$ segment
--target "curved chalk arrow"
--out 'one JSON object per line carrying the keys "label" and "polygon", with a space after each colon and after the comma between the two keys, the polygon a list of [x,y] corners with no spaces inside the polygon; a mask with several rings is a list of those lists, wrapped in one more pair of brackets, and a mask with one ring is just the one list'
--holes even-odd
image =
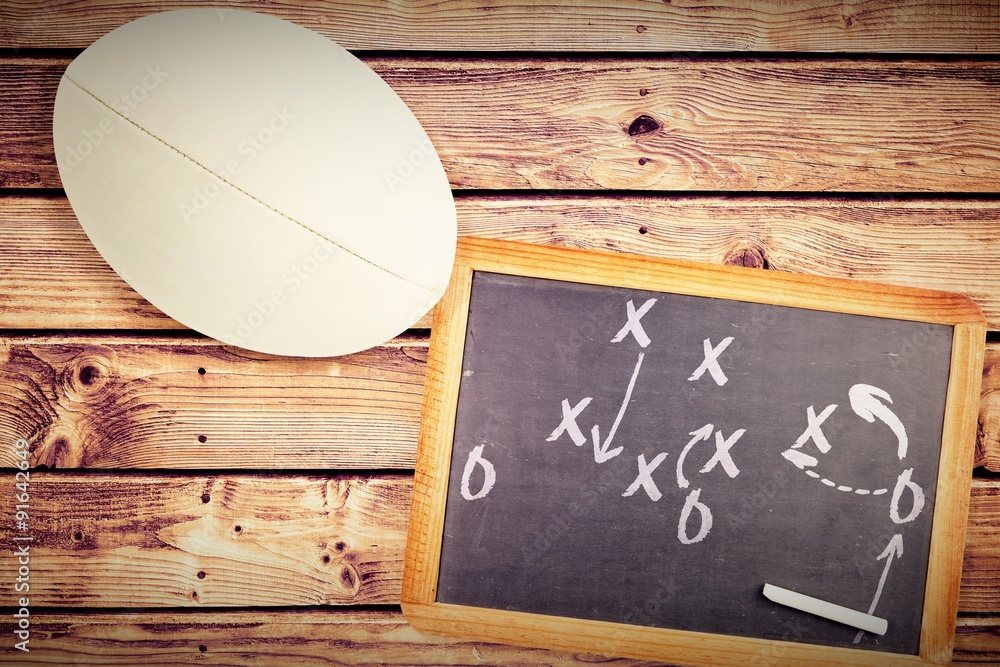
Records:
{"label": "curved chalk arrow", "polygon": [[877,399],[881,398],[889,403],[893,403],[890,395],[882,389],[866,384],[856,384],[849,389],[850,404],[854,412],[872,424],[876,417],[889,426],[898,439],[898,456],[901,461],[906,456],[908,440],[904,426],[895,414],[883,403]]}
{"label": "curved chalk arrow", "polygon": [[713,424],[708,424],[688,435],[694,436],[686,445],[683,449],[678,459],[676,470],[677,483],[680,489],[688,488],[689,484],[683,473],[683,466],[685,458],[692,447],[700,441],[708,440],[711,436],[714,429]]}

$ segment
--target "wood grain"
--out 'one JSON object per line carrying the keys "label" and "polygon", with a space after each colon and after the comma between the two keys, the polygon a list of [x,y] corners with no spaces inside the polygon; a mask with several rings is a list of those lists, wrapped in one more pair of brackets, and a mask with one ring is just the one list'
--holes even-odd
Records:
{"label": "wood grain", "polygon": [[[250,469],[273,470],[341,468],[412,470],[415,461],[428,342],[425,334],[413,334],[358,354],[332,359],[286,358],[253,353],[198,337],[57,334],[0,337],[0,467],[13,467],[12,442],[20,436],[32,442],[32,464],[58,468],[141,469]],[[1000,472],[1000,342],[987,344],[974,465]],[[919,362],[919,348],[915,343],[912,361]]]}
{"label": "wood grain", "polygon": [[55,91],[68,61],[64,58],[51,59],[39,58],[0,58],[0,117],[5,120],[0,126],[0,188],[47,187],[60,182],[52,146],[51,120],[55,101]]}
{"label": "wood grain", "polygon": [[[23,664],[152,665],[176,665],[183,664],[243,666],[253,657],[252,664],[263,667],[368,665],[407,666],[501,667],[541,664],[557,667],[581,667],[597,665],[616,667],[651,667],[663,664],[638,660],[607,658],[574,652],[537,649],[427,635],[414,630],[396,609],[375,610],[340,608],[269,611],[165,611],[76,613],[32,611],[31,653],[22,656]],[[960,618],[953,664],[995,664],[1000,654],[1000,632],[994,619]],[[0,636],[12,637],[12,616],[0,618]]]}
{"label": "wood grain", "polygon": [[994,479],[988,480],[974,479],[970,501],[969,516],[966,533],[966,551],[964,559],[962,585],[959,606],[961,610],[997,614],[997,603],[1000,598],[1000,589],[988,592],[981,586],[988,581],[995,581],[1000,573],[1000,543],[1000,531],[996,530],[1000,522],[1000,481]]}
{"label": "wood grain", "polygon": [[985,328],[981,322],[970,325],[958,325],[953,328],[953,342],[943,427],[942,442],[926,581],[926,588],[919,644],[921,657],[932,662],[947,663],[952,655],[960,591],[956,583],[960,580],[963,563],[973,461],[969,454],[975,443],[978,402],[973,398],[981,395],[981,371],[984,361]]}
{"label": "wood grain", "polygon": [[[77,614],[32,612],[31,652],[22,663],[113,665],[176,665],[180,664],[287,667],[293,665],[341,667],[348,665],[490,667],[545,665],[553,667],[581,667],[597,665],[616,667],[650,667],[663,663],[609,658],[565,651],[554,651],[424,635],[408,624],[398,610],[323,609],[319,610],[186,612],[100,613]],[[11,637],[10,615],[0,619],[0,633]]]}
{"label": "wood grain", "polygon": [[[386,604],[398,602],[411,479],[400,475],[263,476],[61,475],[34,472],[30,479],[30,602],[36,606],[81,607],[194,607]],[[14,530],[13,502],[3,509],[3,535],[8,544]],[[0,595],[0,605],[12,607],[19,596],[10,585]],[[0,561],[10,571],[18,570],[12,549],[6,549]]]}
{"label": "wood grain", "polygon": [[1000,664],[1000,617],[994,616],[987,616],[981,617],[959,617],[956,632],[955,649],[953,653],[953,664],[986,664],[993,665]]}
{"label": "wood grain", "polygon": [[974,465],[981,466],[993,471],[1000,472],[1000,344],[994,343],[986,347],[982,386],[982,392],[979,410],[976,453]]}
{"label": "wood grain", "polygon": [[462,244],[460,240],[456,261],[448,287],[435,311],[427,369],[406,551],[401,600],[403,604],[428,605],[435,601],[440,569],[441,549],[444,539],[444,521],[461,379],[474,269],[472,264],[462,261]]}
{"label": "wood grain", "polygon": [[[95,608],[149,607],[249,607],[327,605],[400,604],[405,543],[412,488],[411,476],[381,473],[377,475],[123,475],[33,472],[31,476],[31,604],[36,607]],[[1000,521],[1000,480],[973,480],[959,612],[995,613],[1000,593],[1000,533],[994,528]],[[13,502],[0,505],[0,538],[8,544],[14,530]],[[0,606],[11,607],[19,595],[9,586],[0,589]],[[0,566],[14,572],[13,549],[0,551]]]}
{"label": "wood grain", "polygon": [[[434,58],[366,57],[365,61],[408,103],[436,146],[453,187],[460,189],[584,189],[878,192],[995,192],[1000,180],[1000,63],[990,60],[876,60],[685,57],[631,59]],[[69,59],[0,58],[0,85],[0,108],[7,109],[18,136],[10,149],[0,149],[0,183],[56,188],[51,130],[51,109],[58,77]]]}
{"label": "wood grain", "polygon": [[[881,2],[866,0],[845,4],[827,0],[699,3],[692,0],[661,2],[590,0],[536,3],[497,0],[486,5],[467,1],[413,3],[365,2],[361,0],[330,0],[299,6],[232,1],[225,6],[269,13],[308,27],[352,49],[606,51],[762,51],[996,53],[1000,47],[1000,13],[995,3],[984,0]],[[0,47],[45,48],[82,48],[115,27],[146,14],[167,9],[201,6],[198,2],[162,0],[113,5],[100,0],[69,2],[32,2],[26,0],[0,4]]]}
{"label": "wood grain", "polygon": [[[756,267],[788,272],[956,291],[971,296],[985,312],[990,329],[1000,330],[1000,201],[936,199],[874,199],[688,196],[464,196],[456,199],[460,235],[609,250],[660,257]],[[0,196],[0,329],[172,329],[182,327],[135,293],[110,269],[88,240],[64,196]],[[417,325],[429,327],[429,317]]]}
{"label": "wood grain", "polygon": [[56,336],[0,339],[0,432],[6,445],[0,452],[0,465],[14,466],[12,442],[20,436],[32,442],[32,464],[53,468],[249,469],[412,468],[422,398],[427,336],[407,336],[360,353],[337,358],[293,358],[259,354],[200,337]]}

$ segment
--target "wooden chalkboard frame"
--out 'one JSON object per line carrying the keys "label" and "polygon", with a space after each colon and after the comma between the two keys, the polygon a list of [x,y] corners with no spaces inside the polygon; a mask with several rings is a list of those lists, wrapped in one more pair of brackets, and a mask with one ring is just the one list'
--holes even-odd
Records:
{"label": "wooden chalkboard frame", "polygon": [[[434,312],[402,591],[402,610],[407,620],[419,631],[491,641],[701,665],[738,665],[779,655],[782,665],[908,665],[947,664],[952,656],[970,491],[986,327],[983,313],[971,299],[954,293],[603,252],[469,238],[460,239],[450,286]],[[640,626],[439,603],[436,599],[452,447],[473,275],[475,271],[620,287],[949,325],[954,327],[950,369],[918,656]]]}

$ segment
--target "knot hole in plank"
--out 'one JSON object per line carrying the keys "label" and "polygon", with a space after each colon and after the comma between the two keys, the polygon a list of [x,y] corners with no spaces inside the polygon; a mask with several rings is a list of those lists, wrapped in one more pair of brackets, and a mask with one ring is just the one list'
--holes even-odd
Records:
{"label": "knot hole in plank", "polygon": [[87,536],[81,527],[75,527],[72,531],[70,536],[72,549],[85,549],[94,547],[94,541]]}
{"label": "knot hole in plank", "polygon": [[643,114],[634,119],[627,129],[628,136],[637,136],[651,133],[661,129],[661,123],[650,116]]}
{"label": "knot hole in plank", "polygon": [[343,556],[347,550],[347,545],[345,541],[341,539],[336,539],[336,541],[331,544],[327,543],[322,543],[320,546],[322,550],[320,557],[321,562],[325,566],[330,565],[334,560],[330,553],[331,551],[336,554],[341,555],[341,558],[337,560],[342,560]]}
{"label": "knot hole in plank", "polygon": [[340,583],[346,594],[352,597],[356,596],[360,590],[361,578],[356,568],[351,564],[346,562],[341,564],[341,568],[339,576]]}
{"label": "knot hole in plank", "polygon": [[724,264],[731,266],[740,266],[752,268],[771,269],[770,263],[764,251],[760,246],[754,244],[744,246],[728,251],[723,259]]}
{"label": "knot hole in plank", "polygon": [[106,398],[116,388],[116,384],[109,381],[119,373],[117,354],[111,349],[99,346],[89,346],[73,357],[62,370],[62,382],[67,398],[73,401],[89,403]]}

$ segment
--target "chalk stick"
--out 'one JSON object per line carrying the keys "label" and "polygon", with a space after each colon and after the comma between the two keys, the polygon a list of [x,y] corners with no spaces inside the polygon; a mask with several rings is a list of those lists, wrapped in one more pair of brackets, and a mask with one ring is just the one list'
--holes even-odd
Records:
{"label": "chalk stick", "polygon": [[769,584],[765,584],[763,592],[766,597],[774,602],[879,635],[884,635],[887,630],[887,620],[868,614]]}

